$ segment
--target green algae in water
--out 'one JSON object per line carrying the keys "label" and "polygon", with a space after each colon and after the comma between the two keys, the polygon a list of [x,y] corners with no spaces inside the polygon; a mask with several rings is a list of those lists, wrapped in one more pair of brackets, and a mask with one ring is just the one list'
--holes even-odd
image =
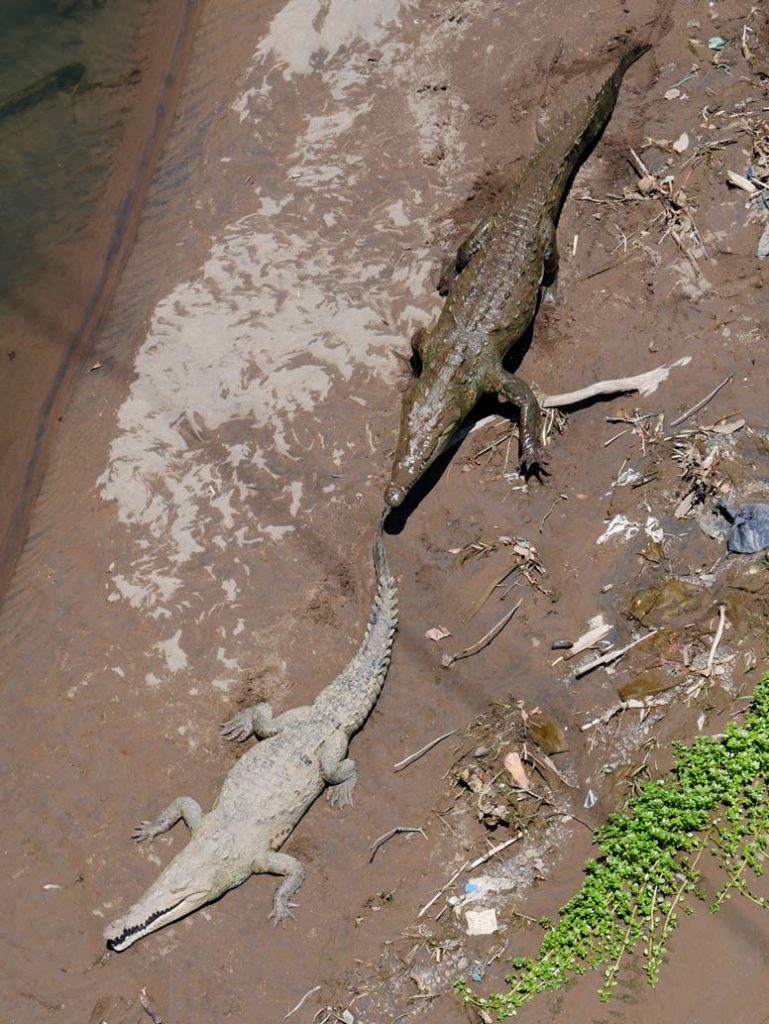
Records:
{"label": "green algae in water", "polygon": [[769,827],[769,673],[760,682],[742,726],[730,722],[720,737],[698,737],[691,745],[674,744],[674,768],[664,780],[644,782],[624,813],[613,814],[594,836],[599,855],[586,863],[583,887],[561,908],[558,923],[544,922],[548,928],[536,957],[514,959],[509,991],[482,998],[473,994],[464,979],[455,986],[464,999],[505,1020],[540,993],[564,988],[573,976],[591,970],[603,971],[600,999],[609,1000],[625,956],[634,951],[643,951],[645,972],[651,985],[656,984],[670,937],[682,913],[690,912],[692,899],[705,899],[698,865],[705,851],[714,854],[725,876],[722,888],[711,898],[710,909],[716,912],[735,892],[766,909],[767,900],[753,892],[750,882],[764,873]]}
{"label": "green algae in water", "polygon": [[[0,215],[4,227],[0,239],[0,315],[6,298],[18,305],[24,276],[21,298],[28,305],[38,283],[36,274],[56,261],[64,245],[71,251],[87,233],[95,199],[99,197],[119,156],[132,101],[140,31],[157,0],[109,0],[108,4],[91,0],[4,0],[0,5]],[[63,265],[56,273],[75,273],[75,269]]]}

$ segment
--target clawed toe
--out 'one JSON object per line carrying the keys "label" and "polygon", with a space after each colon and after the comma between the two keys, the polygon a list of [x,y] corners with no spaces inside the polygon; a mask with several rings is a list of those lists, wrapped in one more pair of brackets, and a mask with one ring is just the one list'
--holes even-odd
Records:
{"label": "clawed toe", "polygon": [[545,451],[540,445],[535,445],[521,453],[519,464],[520,472],[522,476],[538,475],[536,476],[548,475],[547,464],[547,457]]}
{"label": "clawed toe", "polygon": [[282,903],[276,904],[268,916],[268,919],[272,919],[274,926],[285,925],[287,918],[296,919],[290,908],[296,908],[299,904],[288,902]]}
{"label": "clawed toe", "polygon": [[346,783],[343,783],[329,788],[327,794],[327,798],[332,805],[342,809],[348,805],[353,806],[353,800],[352,796],[353,790],[353,786]]}
{"label": "clawed toe", "polygon": [[131,837],[135,842],[139,843],[145,840],[154,838],[155,832],[152,826],[152,823],[144,821],[137,825],[132,832]]}
{"label": "clawed toe", "polygon": [[242,742],[247,739],[252,733],[252,728],[250,723],[245,723],[240,715],[238,715],[223,724],[221,728],[221,733],[226,739],[237,742]]}

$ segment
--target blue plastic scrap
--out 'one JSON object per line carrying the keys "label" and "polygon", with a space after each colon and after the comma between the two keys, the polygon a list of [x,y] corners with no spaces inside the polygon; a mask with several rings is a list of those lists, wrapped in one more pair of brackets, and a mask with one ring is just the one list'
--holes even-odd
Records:
{"label": "blue plastic scrap", "polygon": [[734,505],[724,500],[719,500],[715,507],[732,525],[727,542],[728,550],[732,553],[756,553],[769,548],[769,504],[756,502]]}

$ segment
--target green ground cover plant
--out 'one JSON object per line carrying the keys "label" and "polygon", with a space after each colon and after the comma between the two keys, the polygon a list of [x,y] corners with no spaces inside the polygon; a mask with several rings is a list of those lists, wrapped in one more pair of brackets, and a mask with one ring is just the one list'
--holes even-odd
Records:
{"label": "green ground cover plant", "polygon": [[[561,908],[557,923],[542,922],[547,929],[536,957],[514,959],[507,992],[478,998],[463,979],[456,983],[462,997],[504,1021],[539,993],[563,988],[572,976],[592,969],[603,971],[600,999],[608,1001],[626,955],[640,949],[649,983],[656,984],[670,938],[682,912],[690,913],[692,899],[710,899],[710,910],[717,911],[735,892],[765,908],[768,902],[752,890],[751,882],[763,874],[769,827],[769,673],[760,682],[742,724],[729,723],[723,735],[697,738],[691,745],[675,744],[673,770],[662,780],[643,783],[622,813],[614,813],[593,837],[599,853],[586,864],[583,887]],[[724,873],[724,884],[713,897],[702,892],[699,864],[704,854],[714,855]]]}

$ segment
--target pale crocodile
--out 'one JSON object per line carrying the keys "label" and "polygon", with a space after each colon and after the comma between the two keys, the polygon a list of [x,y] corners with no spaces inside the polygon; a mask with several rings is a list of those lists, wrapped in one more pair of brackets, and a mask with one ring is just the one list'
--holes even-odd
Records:
{"label": "pale crocodile", "polygon": [[154,822],[141,822],[132,835],[137,842],[155,837],[183,819],[192,837],[138,902],[104,931],[109,949],[122,951],[149,933],[179,919],[244,882],[253,873],[267,873],[285,876],[275,893],[271,915],[276,924],[291,916],[292,898],[304,880],[304,869],[299,859],[277,851],[324,788],[329,785],[329,799],[340,808],[351,802],[357,776],[355,762],[347,756],[349,738],[361,728],[375,704],[386,677],[397,623],[396,588],[387,563],[380,521],[372,548],[377,588],[364,642],[337,678],[320,692],[311,706],[296,708],[274,717],[269,703],[263,702],[244,710],[223,726],[224,736],[241,742],[253,735],[263,740],[246,753],[230,771],[212,811],[205,815],[196,801],[186,796],[174,800]]}

